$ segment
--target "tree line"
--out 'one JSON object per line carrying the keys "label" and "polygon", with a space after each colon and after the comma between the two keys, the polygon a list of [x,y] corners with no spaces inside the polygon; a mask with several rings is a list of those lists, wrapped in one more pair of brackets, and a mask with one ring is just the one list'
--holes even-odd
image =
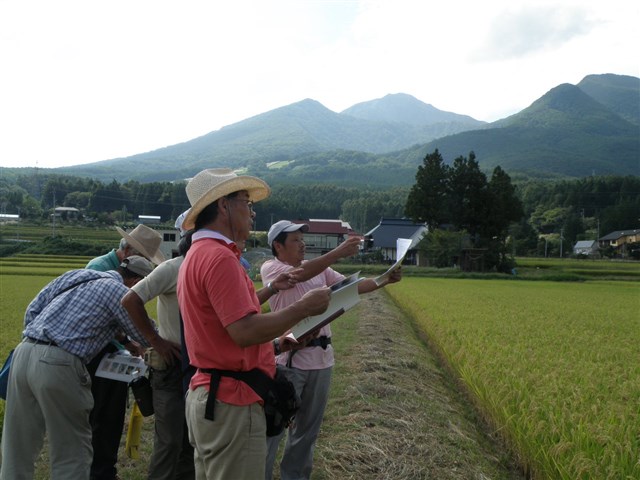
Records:
{"label": "tree line", "polygon": [[[640,215],[640,176],[600,176],[550,181],[520,179],[514,182],[499,166],[488,174],[482,171],[473,152],[466,157],[461,156],[448,163],[437,150],[426,155],[416,172],[414,185],[391,188],[335,185],[324,183],[319,179],[314,183],[274,183],[272,196],[256,205],[256,230],[267,230],[272,222],[282,219],[341,219],[349,223],[356,232],[363,234],[375,227],[383,217],[407,217],[428,224],[433,231],[439,230],[441,244],[455,244],[447,235],[463,231],[471,247],[484,248],[495,239],[505,247],[500,256],[510,253],[520,255],[557,255],[561,240],[569,251],[575,240],[596,239],[612,231],[637,228]],[[76,207],[83,213],[83,220],[108,225],[132,222],[140,215],[156,215],[169,224],[189,206],[184,181],[142,183],[135,181],[103,183],[94,179],[41,172],[12,178],[0,178],[0,213],[19,214],[21,218],[36,222],[48,222],[54,206]]]}

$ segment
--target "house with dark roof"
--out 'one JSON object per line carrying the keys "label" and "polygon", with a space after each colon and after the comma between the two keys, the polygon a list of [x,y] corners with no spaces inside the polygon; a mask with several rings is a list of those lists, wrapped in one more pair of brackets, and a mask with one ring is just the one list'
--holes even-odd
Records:
{"label": "house with dark roof", "polygon": [[640,229],[627,229],[629,230],[614,231],[598,239],[598,244],[601,249],[609,247],[613,248],[616,254],[624,258],[628,255],[628,251],[629,244],[640,242]]}
{"label": "house with dark roof", "polygon": [[325,219],[310,219],[308,220],[292,220],[293,223],[304,224],[308,225],[309,229],[304,234],[304,241],[306,246],[305,259],[310,259],[315,258],[324,254],[335,248],[347,238],[356,234],[349,223],[341,220]]}
{"label": "house with dark roof", "polygon": [[365,234],[365,243],[367,251],[378,250],[382,253],[385,259],[389,261],[395,261],[397,257],[396,243],[398,238],[404,238],[412,240],[411,245],[405,257],[405,264],[420,265],[420,253],[416,247],[422,238],[428,231],[426,224],[422,223],[416,223],[409,219],[386,218],[382,218],[377,226]]}

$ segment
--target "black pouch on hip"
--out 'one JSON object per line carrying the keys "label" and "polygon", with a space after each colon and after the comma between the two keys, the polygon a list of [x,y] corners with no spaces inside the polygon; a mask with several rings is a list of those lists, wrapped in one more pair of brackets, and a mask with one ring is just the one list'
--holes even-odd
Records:
{"label": "black pouch on hip", "polygon": [[133,379],[129,384],[132,390],[136,402],[141,413],[145,417],[147,417],[154,414],[154,411],[152,397],[152,388],[149,379],[145,376],[141,376]]}

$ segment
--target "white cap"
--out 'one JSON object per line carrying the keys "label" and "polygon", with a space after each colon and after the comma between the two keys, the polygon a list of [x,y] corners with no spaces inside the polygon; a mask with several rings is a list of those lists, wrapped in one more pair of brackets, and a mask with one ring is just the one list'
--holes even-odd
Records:
{"label": "white cap", "polygon": [[307,232],[309,228],[307,224],[301,223],[294,223],[290,221],[286,220],[282,220],[273,224],[270,229],[267,237],[269,246],[271,246],[276,237],[283,232],[294,232],[300,230]]}
{"label": "white cap", "polygon": [[175,222],[175,227],[180,233],[180,237],[184,236],[187,230],[186,230],[182,228],[184,220],[190,209],[187,209],[187,210],[181,213],[177,218]]}

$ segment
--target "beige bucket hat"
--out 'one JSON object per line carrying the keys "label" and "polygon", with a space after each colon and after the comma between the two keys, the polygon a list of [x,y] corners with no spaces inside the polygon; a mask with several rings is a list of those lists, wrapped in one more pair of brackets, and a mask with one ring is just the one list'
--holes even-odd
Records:
{"label": "beige bucket hat", "polygon": [[159,264],[165,261],[165,257],[159,248],[162,241],[162,235],[158,232],[142,224],[140,224],[129,233],[126,232],[119,227],[115,227],[119,233],[127,242],[132,247],[136,250],[143,256],[156,264]]}
{"label": "beige bucket hat", "polygon": [[231,169],[223,168],[209,169],[200,172],[189,181],[186,187],[186,192],[191,206],[181,225],[183,229],[188,230],[195,228],[195,221],[200,213],[206,206],[223,197],[232,193],[243,190],[247,190],[251,200],[256,203],[270,196],[271,190],[267,183],[256,177],[243,175],[239,176]]}

